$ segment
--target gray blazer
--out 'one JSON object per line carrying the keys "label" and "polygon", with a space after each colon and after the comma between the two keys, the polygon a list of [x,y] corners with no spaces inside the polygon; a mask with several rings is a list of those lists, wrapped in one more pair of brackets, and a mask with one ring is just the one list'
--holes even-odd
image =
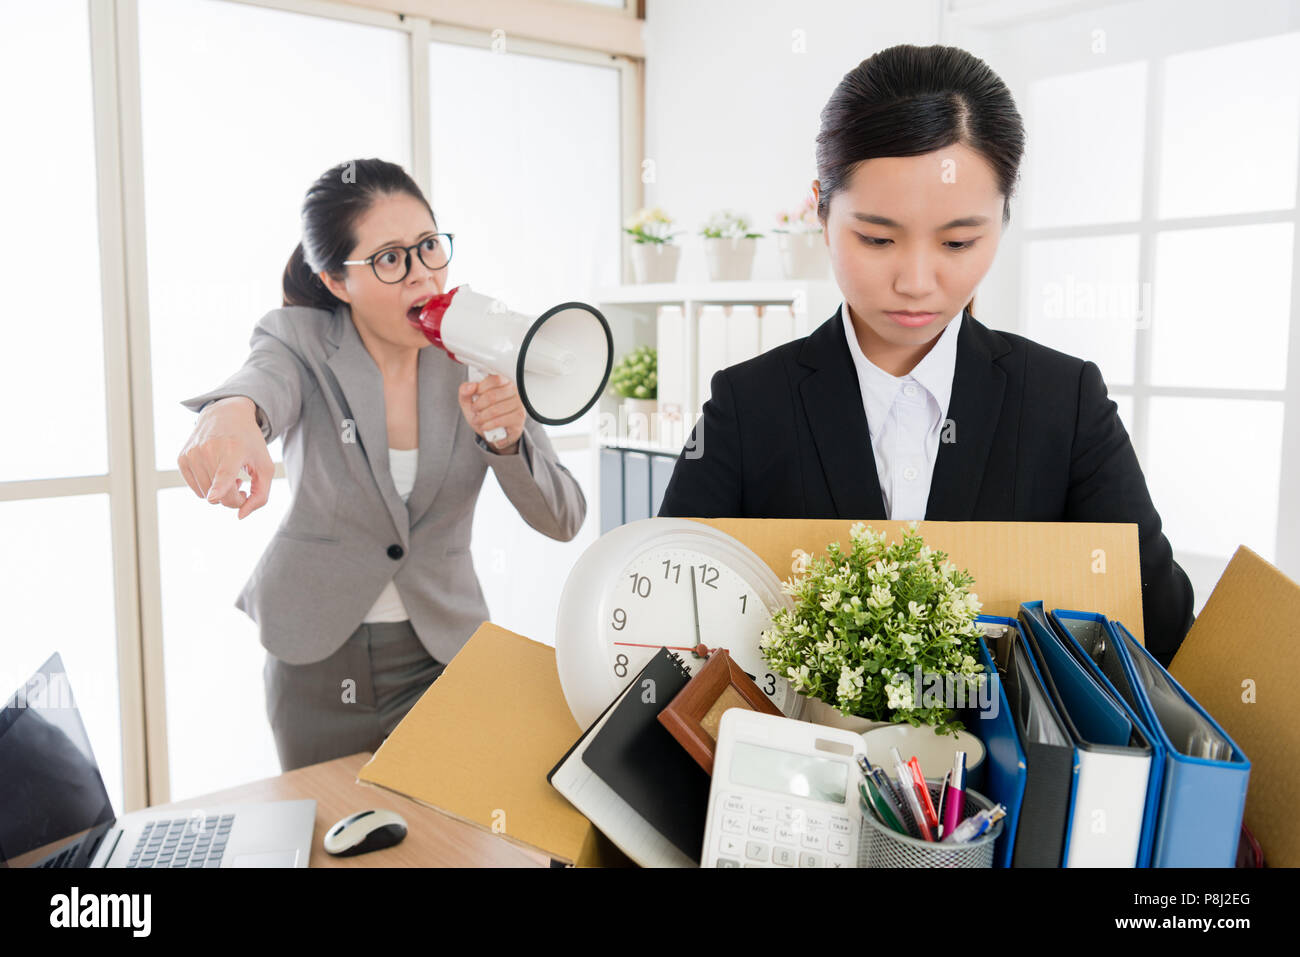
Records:
{"label": "gray blazer", "polygon": [[251,354],[242,368],[217,388],[181,402],[193,412],[224,396],[244,395],[255,401],[267,443],[282,435],[285,466],[293,494],[290,508],[234,604],[259,624],[261,644],[288,664],[308,664],[330,656],[351,636],[388,582],[394,581],[420,641],[439,662],[448,662],[489,614],[469,553],[474,506],[488,468],[528,525],[557,541],[572,540],[584,521],[587,502],[576,478],[560,463],[542,425],[528,417],[516,454],[498,455],[467,425],[456,395],[469,370],[433,345],[420,350],[418,359],[419,445],[417,478],[406,503],[398,493],[390,471],[382,374],[361,341],[346,303],[331,310],[295,306],[275,309],[258,321],[250,340]]}

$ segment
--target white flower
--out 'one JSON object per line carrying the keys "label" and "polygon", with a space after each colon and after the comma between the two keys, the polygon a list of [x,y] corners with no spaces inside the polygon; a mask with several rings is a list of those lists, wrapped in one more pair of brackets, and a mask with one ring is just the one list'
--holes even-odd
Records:
{"label": "white flower", "polygon": [[844,664],[841,668],[837,689],[837,697],[843,702],[859,696],[863,685],[862,668],[852,669]]}
{"label": "white flower", "polygon": [[887,586],[882,584],[877,584],[872,586],[867,602],[868,608],[879,609],[889,608],[893,603],[893,594]]}
{"label": "white flower", "polygon": [[897,710],[910,709],[914,706],[912,688],[910,683],[904,681],[898,684],[890,684],[885,687],[887,698],[887,705],[890,709]]}

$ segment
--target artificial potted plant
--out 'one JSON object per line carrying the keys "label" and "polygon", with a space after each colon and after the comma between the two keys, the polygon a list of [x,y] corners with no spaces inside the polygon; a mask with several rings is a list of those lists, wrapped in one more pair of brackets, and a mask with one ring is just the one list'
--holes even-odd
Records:
{"label": "artificial potted plant", "polygon": [[829,258],[821,224],[811,195],[808,195],[797,213],[782,212],[777,215],[778,225],[772,230],[776,235],[783,277],[788,280],[805,279],[826,279],[829,272]]}
{"label": "artificial potted plant", "polygon": [[761,238],[761,233],[751,232],[745,218],[729,210],[723,210],[714,214],[707,220],[700,233],[704,238],[706,261],[711,280],[746,280],[751,277],[757,238]]}
{"label": "artificial potted plant", "polygon": [[925,545],[913,522],[900,543],[886,544],[886,536],[859,522],[851,527],[849,550],[832,541],[822,557],[795,550],[793,574],[782,586],[794,601],[794,609],[778,608],[759,645],[772,670],[788,678],[797,693],[805,696],[805,719],[860,732],[889,723],[933,726],[936,733],[951,733],[964,728],[951,707],[931,706],[915,697],[916,675],[943,676],[945,682],[963,684],[972,698],[983,676],[977,641],[983,630],[975,620],[982,605],[969,589],[974,577]]}
{"label": "artificial potted plant", "polygon": [[622,408],[628,438],[653,442],[657,440],[657,352],[653,348],[643,345],[624,355],[611,371],[609,382],[610,388],[623,399]]}
{"label": "artificial potted plant", "polygon": [[624,231],[633,237],[631,255],[636,283],[671,282],[675,279],[681,248],[672,242],[673,233],[668,232],[673,220],[661,209],[657,207],[648,209],[643,208],[626,223]]}

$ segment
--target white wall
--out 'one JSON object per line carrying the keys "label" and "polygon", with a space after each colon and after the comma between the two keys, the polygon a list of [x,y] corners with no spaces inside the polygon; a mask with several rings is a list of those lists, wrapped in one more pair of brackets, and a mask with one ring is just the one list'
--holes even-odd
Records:
{"label": "white wall", "polygon": [[[939,41],[939,1],[883,3],[854,0],[649,0],[646,6],[646,157],[654,162],[654,181],[645,183],[646,206],[662,205],[687,234],[677,238],[684,248],[678,278],[684,281],[707,279],[698,228],[716,209],[732,208],[748,217],[752,228],[769,236],[778,211],[796,209],[816,176],[815,143],[822,107],[842,76],[875,51],[901,42],[928,45]],[[759,241],[753,278],[780,278],[774,243]]]}

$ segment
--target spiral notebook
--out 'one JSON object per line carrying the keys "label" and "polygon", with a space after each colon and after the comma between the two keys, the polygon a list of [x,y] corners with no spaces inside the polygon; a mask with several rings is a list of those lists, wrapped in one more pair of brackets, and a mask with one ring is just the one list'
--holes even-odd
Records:
{"label": "spiral notebook", "polygon": [[697,867],[703,843],[710,777],[658,721],[658,714],[688,682],[692,674],[680,657],[662,647],[549,773],[546,779],[633,861],[647,867]]}

